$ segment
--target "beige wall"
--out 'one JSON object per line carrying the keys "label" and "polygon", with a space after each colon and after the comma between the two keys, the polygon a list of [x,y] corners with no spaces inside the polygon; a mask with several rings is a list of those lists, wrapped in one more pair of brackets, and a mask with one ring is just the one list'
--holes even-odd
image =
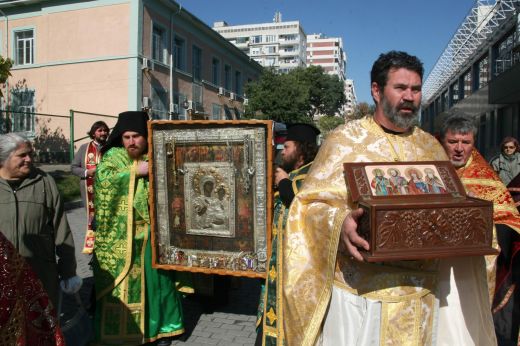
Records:
{"label": "beige wall", "polygon": [[[11,89],[18,83],[35,91],[35,111],[39,113],[63,115],[68,116],[70,109],[102,114],[115,115],[122,111],[127,110],[129,102],[129,85],[136,85],[135,79],[137,75],[130,71],[128,56],[130,52],[130,30],[129,26],[130,4],[113,5],[54,13],[47,13],[43,15],[9,21],[9,29],[10,33],[18,27],[31,27],[35,29],[34,67],[13,67],[8,83]],[[78,115],[75,119],[75,138],[83,137],[94,121],[99,120],[92,116]],[[49,126],[59,126],[68,140],[69,137],[69,119],[50,118]],[[9,46],[12,46],[13,37],[11,33]],[[112,119],[102,119],[111,125]]]}

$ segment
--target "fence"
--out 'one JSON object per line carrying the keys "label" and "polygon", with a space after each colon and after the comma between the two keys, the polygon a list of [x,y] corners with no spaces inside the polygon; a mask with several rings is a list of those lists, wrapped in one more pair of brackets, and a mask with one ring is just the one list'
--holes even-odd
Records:
{"label": "fence", "polygon": [[[23,135],[32,141],[35,153],[34,161],[37,163],[52,164],[71,164],[75,149],[74,144],[88,137],[86,134],[90,128],[91,124],[96,121],[105,118],[118,118],[115,116],[70,110],[70,115],[63,115],[38,113],[27,110],[14,111],[10,110],[0,110],[0,133],[16,132]],[[84,131],[80,137],[76,135]],[[80,119],[74,119],[78,117],[78,114]]]}

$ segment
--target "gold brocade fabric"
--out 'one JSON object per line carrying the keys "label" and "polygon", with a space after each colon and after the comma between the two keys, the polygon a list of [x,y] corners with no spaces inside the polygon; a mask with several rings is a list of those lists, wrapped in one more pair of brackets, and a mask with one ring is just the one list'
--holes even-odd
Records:
{"label": "gold brocade fabric", "polygon": [[461,179],[467,192],[471,192],[476,197],[493,202],[494,209],[493,218],[495,224],[504,224],[510,227],[520,234],[520,214],[517,209],[511,195],[496,173],[480,154],[474,149],[470,158],[467,162],[465,166],[458,169],[457,173]]}
{"label": "gold brocade fabric", "polygon": [[343,175],[343,162],[447,161],[445,151],[432,136],[417,128],[410,132],[398,135],[385,133],[371,116],[358,120],[352,121],[340,127],[327,137],[317,156],[301,190],[292,203],[287,222],[286,235],[283,239],[283,296],[285,337],[288,345],[315,345],[330,299],[333,283],[357,295],[377,300],[383,303],[380,334],[385,343],[398,345],[431,343],[434,308],[438,261],[400,261],[371,264],[354,262],[346,255],[338,252],[341,226],[346,216],[355,206],[350,197]]}
{"label": "gold brocade fabric", "polygon": [[[510,193],[497,174],[476,149],[474,149],[469,159],[463,167],[457,169],[457,173],[461,179],[466,191],[470,193],[475,197],[493,202],[493,220],[495,224],[505,224],[520,234],[520,214]],[[492,303],[495,292],[496,274],[496,255],[485,256],[487,273],[489,296]],[[500,250],[494,228],[493,240],[492,244],[494,248]]]}

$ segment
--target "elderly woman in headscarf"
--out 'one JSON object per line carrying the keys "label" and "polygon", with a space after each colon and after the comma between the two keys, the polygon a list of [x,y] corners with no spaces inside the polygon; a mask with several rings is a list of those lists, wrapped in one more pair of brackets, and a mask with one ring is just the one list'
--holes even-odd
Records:
{"label": "elderly woman in headscarf", "polygon": [[75,293],[81,287],[81,279],[76,276],[76,264],[73,237],[63,210],[63,204],[55,182],[49,175],[33,166],[33,149],[30,141],[20,135],[9,133],[0,136],[0,219],[1,231],[17,250],[28,262],[42,283],[54,306],[57,306],[59,290],[58,285],[61,279],[61,287],[68,293]]}

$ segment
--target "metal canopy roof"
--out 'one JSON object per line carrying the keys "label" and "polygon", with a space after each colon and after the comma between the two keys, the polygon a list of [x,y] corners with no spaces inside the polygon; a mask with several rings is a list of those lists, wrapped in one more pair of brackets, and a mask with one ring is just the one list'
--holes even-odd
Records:
{"label": "metal canopy roof", "polygon": [[477,0],[475,4],[458,29],[439,58],[426,80],[423,86],[423,99],[428,103],[432,102],[431,98],[437,94],[440,90],[459,70],[463,66],[473,58],[477,50],[486,39],[490,38],[495,31],[508,19],[515,14],[515,9],[520,7],[520,0]]}

